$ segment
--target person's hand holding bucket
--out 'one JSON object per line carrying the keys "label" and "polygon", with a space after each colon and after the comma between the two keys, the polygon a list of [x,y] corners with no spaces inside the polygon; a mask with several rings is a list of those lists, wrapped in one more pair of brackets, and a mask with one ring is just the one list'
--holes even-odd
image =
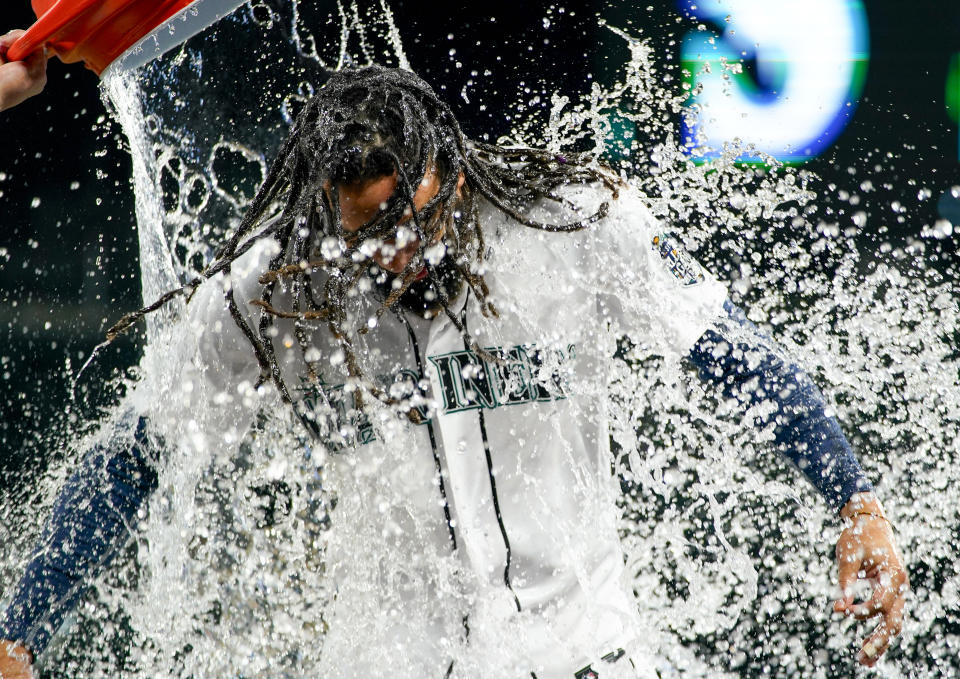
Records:
{"label": "person's hand holding bucket", "polygon": [[46,71],[47,57],[43,46],[36,49],[29,54],[22,60],[8,60],[7,52],[17,39],[26,32],[22,30],[13,30],[0,37],[0,111],[8,109],[41,92],[46,84]]}
{"label": "person's hand holding bucket", "polygon": [[125,68],[132,69],[176,46],[238,8],[245,0],[33,0],[32,5],[39,19],[26,31],[14,30],[0,38],[0,111],[11,107],[40,92],[46,84],[46,53],[54,54],[67,63],[82,61],[99,76],[115,61],[120,61],[129,50],[135,56],[126,60]]}

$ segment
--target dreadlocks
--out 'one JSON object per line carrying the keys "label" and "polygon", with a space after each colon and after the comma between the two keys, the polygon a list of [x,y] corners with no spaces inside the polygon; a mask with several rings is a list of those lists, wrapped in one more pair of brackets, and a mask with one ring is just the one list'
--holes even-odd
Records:
{"label": "dreadlocks", "polygon": [[[235,233],[219,248],[211,265],[200,276],[151,305],[124,317],[108,334],[109,340],[174,297],[191,294],[203,280],[229,269],[234,261],[262,239],[275,239],[281,248],[261,277],[262,295],[250,303],[263,309],[257,329],[248,324],[229,289],[226,295],[232,317],[250,342],[261,369],[261,383],[271,379],[286,402],[293,402],[276,357],[273,340],[275,318],[293,319],[296,337],[310,378],[317,378],[316,364],[307,360],[309,324],[324,322],[342,350],[349,375],[376,399],[389,404],[394,402],[365,375],[354,347],[354,339],[368,327],[351,328],[345,302],[371,268],[369,242],[392,237],[403,214],[412,214],[408,226],[420,240],[418,253],[398,276],[377,312],[378,319],[404,296],[424,267],[439,305],[476,353],[486,355],[449,307],[451,300],[435,257],[425,257],[425,249],[442,237],[445,254],[441,262],[473,291],[485,316],[496,316],[483,275],[485,247],[478,217],[478,195],[523,225],[552,232],[576,232],[605,216],[608,203],[583,220],[553,225],[532,220],[524,214],[532,201],[543,198],[562,202],[555,189],[572,183],[601,182],[616,196],[617,178],[591,157],[575,154],[560,156],[543,150],[495,146],[466,140],[450,108],[440,100],[427,83],[409,71],[376,67],[336,71],[303,109]],[[338,188],[396,174],[397,184],[393,194],[372,219],[355,232],[344,233]],[[437,172],[439,191],[418,211],[414,203],[414,191],[428,171]],[[281,283],[290,294],[291,308],[279,310],[272,301]],[[314,289],[315,271],[326,275],[321,290]],[[458,191],[459,177],[464,177],[462,190]],[[357,390],[358,407],[364,407]]]}

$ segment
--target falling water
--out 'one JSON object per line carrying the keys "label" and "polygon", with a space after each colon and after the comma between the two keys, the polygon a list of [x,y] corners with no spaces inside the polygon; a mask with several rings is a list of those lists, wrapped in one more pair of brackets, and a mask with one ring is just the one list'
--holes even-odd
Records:
{"label": "falling water", "polygon": [[[907,243],[883,242],[863,252],[870,223],[861,212],[842,220],[824,210],[829,191],[814,174],[794,167],[737,165],[738,148],[728,148],[714,160],[695,163],[678,138],[675,125],[686,110],[686,93],[672,90],[648,45],[613,27],[631,50],[617,83],[583,92],[553,91],[545,108],[518,120],[506,141],[619,158],[618,170],[649,197],[650,207],[730,289],[731,298],[805,366],[823,389],[881,496],[915,580],[904,639],[877,672],[885,676],[951,676],[958,671],[960,573],[951,556],[958,537],[956,476],[960,473],[960,317],[956,265],[930,257],[936,240],[957,237],[938,224]],[[80,622],[45,662],[72,675],[185,676],[318,676],[326,656],[383,658],[404,677],[436,669],[418,667],[414,651],[367,648],[362,640],[389,635],[391,610],[429,630],[438,614],[389,587],[426,588],[454,614],[471,606],[482,628],[482,602],[471,600],[461,565],[446,555],[426,555],[416,570],[389,522],[405,512],[417,516],[396,476],[403,457],[368,460],[358,487],[330,489],[325,475],[333,457],[310,446],[271,391],[229,385],[263,406],[251,432],[224,427],[215,392],[197,401],[189,365],[197,349],[173,321],[185,308],[173,305],[150,319],[141,383],[120,407],[164,404],[157,424],[169,449],[157,494],[133,545],[77,614]],[[644,649],[681,676],[850,676],[854,644],[867,628],[830,618],[835,587],[832,551],[840,529],[821,502],[771,450],[772,432],[743,425],[731,406],[706,390],[677,362],[597,328],[593,338],[619,355],[605,367],[612,404],[610,426],[621,487],[619,528],[647,634]],[[323,69],[374,62],[407,65],[389,9],[345,6],[332,18],[299,4],[256,2],[133,74],[116,74],[104,83],[106,96],[130,143],[133,160],[144,297],[148,302],[202,269],[217,242],[236,226],[298,110],[321,82]],[[354,631],[346,638],[327,634],[334,603],[329,574],[332,553],[352,555],[344,588],[355,587],[356,611],[337,610],[337,623]],[[451,647],[463,677],[480,676],[503,659]],[[338,532],[329,512],[378,518],[354,534]],[[496,630],[493,620],[486,649],[508,649],[519,629]],[[613,125],[630,125],[642,140],[626,151],[613,141]],[[401,451],[407,433],[386,420],[378,424]],[[522,268],[523,253],[509,252],[502,259]]]}

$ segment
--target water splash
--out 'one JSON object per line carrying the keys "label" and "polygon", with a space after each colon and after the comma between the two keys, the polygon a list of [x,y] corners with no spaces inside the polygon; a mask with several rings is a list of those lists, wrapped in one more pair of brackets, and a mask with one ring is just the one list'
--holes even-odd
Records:
{"label": "water splash", "polygon": [[[582,92],[553,92],[545,117],[523,116],[505,141],[544,146],[559,154],[572,148],[619,159],[618,170],[648,196],[655,215],[668,222],[703,263],[729,281],[732,298],[806,366],[823,389],[880,490],[915,578],[913,621],[889,672],[947,674],[955,665],[959,576],[951,554],[957,526],[955,484],[960,468],[960,316],[956,270],[926,258],[926,240],[956,237],[937,224],[907,244],[891,243],[868,252],[854,236],[873,228],[866,214],[835,222],[825,214],[823,182],[805,170],[777,165],[744,168],[734,162],[744,149],[731,147],[705,163],[677,140],[677,117],[687,114],[686,93],[673,91],[657,72],[657,56],[648,45],[613,27],[631,53],[619,82]],[[105,675],[118,666],[131,676],[299,676],[325,673],[326,657],[365,654],[369,662],[385,662],[388,651],[357,644],[359,638],[387,638],[395,625],[399,644],[445,644],[464,677],[504,660],[523,637],[522,625],[508,626],[470,594],[474,585],[457,562],[437,553],[412,569],[402,535],[420,530],[404,487],[383,471],[403,459],[366,460],[355,485],[330,492],[324,476],[329,458],[298,437],[274,395],[243,384],[230,395],[264,403],[253,433],[224,429],[217,409],[193,411],[172,406],[160,428],[176,445],[136,550],[93,598],[99,605],[80,614],[127,651],[80,653],[82,628],[51,663],[70,658],[76,674]],[[829,619],[831,552],[838,531],[825,511],[769,451],[770,432],[742,426],[727,405],[703,390],[675,362],[649,357],[646,346],[620,346],[624,359],[608,365],[611,429],[622,487],[620,532],[641,612],[650,625],[648,648],[685,676],[736,676],[766,668],[779,676],[843,675],[850,671],[852,630]],[[154,299],[200,269],[217,241],[233,228],[296,112],[320,81],[323,68],[379,62],[385,52],[400,67],[407,64],[388,6],[372,17],[356,5],[341,6],[335,40],[317,39],[323,27],[306,5],[256,2],[165,58],[105,84],[105,92],[131,143],[145,300]],[[144,389],[170,403],[194,403],[195,378],[170,366],[197,355],[189,337],[170,330],[180,307],[150,321],[151,347],[143,361]],[[441,595],[451,616],[472,609],[487,657],[434,630],[451,626],[417,604],[423,587]],[[262,91],[252,93],[245,69],[218,59],[217,41],[256,46]],[[336,602],[326,571],[333,552],[355,568],[339,600],[358,604],[352,613]],[[378,518],[351,535],[329,530],[329,510],[339,502],[339,511]],[[386,414],[370,418],[384,440],[407,440]],[[353,626],[354,635],[327,638],[330,614]],[[635,141],[625,150],[614,142],[613,125],[632,127]],[[388,659],[418,673],[415,654],[399,652]],[[613,348],[619,338],[598,333],[592,338]]]}

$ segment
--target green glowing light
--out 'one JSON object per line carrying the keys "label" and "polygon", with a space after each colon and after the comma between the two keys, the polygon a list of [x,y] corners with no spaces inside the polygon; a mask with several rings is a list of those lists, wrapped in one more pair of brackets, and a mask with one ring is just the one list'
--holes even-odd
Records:
{"label": "green glowing light", "polygon": [[[953,55],[951,60],[946,83],[945,102],[948,114],[954,122],[960,124],[960,53]],[[958,141],[958,156],[960,156],[960,141]]]}
{"label": "green glowing light", "polygon": [[946,95],[945,99],[948,112],[951,118],[955,122],[960,123],[960,53],[953,55],[948,72],[946,87]]}

